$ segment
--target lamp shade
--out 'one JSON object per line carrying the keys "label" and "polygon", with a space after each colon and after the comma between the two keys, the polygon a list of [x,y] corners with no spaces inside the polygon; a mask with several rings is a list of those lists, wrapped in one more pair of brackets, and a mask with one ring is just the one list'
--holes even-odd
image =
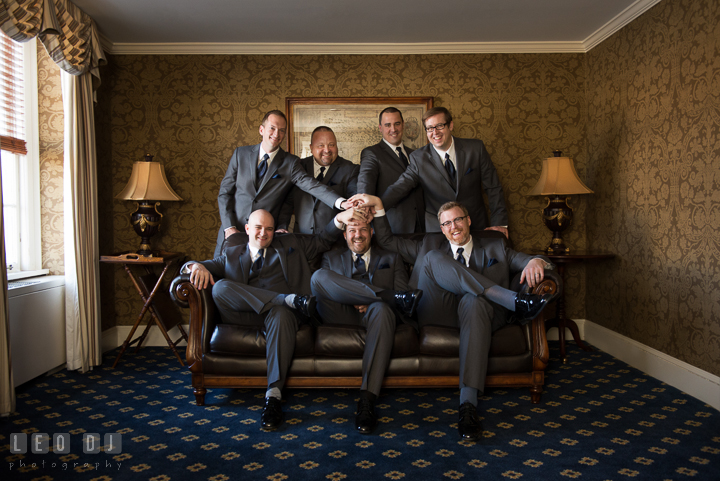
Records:
{"label": "lamp shade", "polygon": [[543,160],[542,170],[539,181],[526,195],[562,195],[583,194],[594,193],[579,178],[575,169],[572,159],[565,157],[551,157]]}
{"label": "lamp shade", "polygon": [[134,162],[132,172],[129,180],[126,186],[116,197],[116,199],[140,201],[146,200],[161,201],[166,201],[170,200],[177,201],[184,200],[177,195],[169,184],[166,177],[163,165],[161,163],[152,161],[153,156],[147,153],[145,160]]}

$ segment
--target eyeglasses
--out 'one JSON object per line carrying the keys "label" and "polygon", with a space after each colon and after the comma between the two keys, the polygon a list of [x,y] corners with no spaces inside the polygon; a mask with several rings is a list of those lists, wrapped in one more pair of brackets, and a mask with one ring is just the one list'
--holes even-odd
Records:
{"label": "eyeglasses", "polygon": [[458,225],[462,223],[468,216],[466,215],[467,216],[458,217],[450,221],[445,222],[440,224],[442,228],[447,228],[454,224]]}
{"label": "eyeglasses", "polygon": [[440,131],[444,130],[447,126],[449,124],[445,123],[439,123],[434,126],[426,127],[425,128],[426,132]]}

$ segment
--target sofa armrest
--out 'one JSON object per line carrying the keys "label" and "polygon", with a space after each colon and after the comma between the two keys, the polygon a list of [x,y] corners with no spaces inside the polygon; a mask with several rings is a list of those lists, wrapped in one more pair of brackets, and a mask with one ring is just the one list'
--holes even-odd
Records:
{"label": "sofa armrest", "polygon": [[186,360],[191,372],[202,372],[202,365],[203,353],[209,349],[209,341],[216,323],[217,310],[212,297],[212,285],[206,289],[198,290],[189,280],[189,274],[183,274],[172,280],[170,287],[170,295],[177,305],[190,310],[190,321],[186,354]]}

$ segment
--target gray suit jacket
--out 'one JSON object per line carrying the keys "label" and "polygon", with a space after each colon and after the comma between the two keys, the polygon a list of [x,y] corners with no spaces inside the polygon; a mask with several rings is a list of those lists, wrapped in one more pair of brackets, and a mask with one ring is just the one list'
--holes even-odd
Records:
{"label": "gray suit jacket", "polygon": [[[473,224],[473,229],[483,229],[490,226],[508,225],[508,219],[502,187],[493,164],[483,142],[479,140],[454,138],[456,155],[457,172],[455,190],[452,185],[443,162],[431,144],[416,150],[410,155],[410,165],[394,185],[389,188],[381,198],[386,209],[394,207],[418,185],[422,185],[425,202],[425,227],[427,232],[441,232],[437,217],[437,213],[441,205],[449,201],[461,202],[468,210]],[[483,199],[483,189],[487,195],[490,205],[491,217],[489,223]]]}
{"label": "gray suit jacket", "polygon": [[[328,250],[338,238],[342,231],[336,228],[332,219],[320,234],[313,236],[296,236],[292,234],[276,234],[266,253],[266,259],[276,259],[280,263],[284,278],[292,293],[307,295],[311,295],[310,282],[312,274],[308,260]],[[226,279],[246,284],[248,283],[251,264],[250,256],[246,255],[248,250],[247,235],[241,233],[230,237],[236,238],[234,244],[226,249],[224,254],[211,260],[201,262],[210,272],[215,280],[220,279]],[[268,290],[273,290],[271,286]]]}
{"label": "gray suit jacket", "polygon": [[[535,258],[540,258],[549,263],[549,259],[543,256],[533,256],[515,251],[507,245],[505,237],[501,235],[497,237],[480,237],[473,235],[473,248],[470,261],[470,268],[488,279],[489,283],[483,287],[487,288],[496,285],[509,289],[511,280],[515,274],[523,270],[529,261]],[[428,233],[420,240],[412,240],[393,235],[385,216],[374,218],[375,237],[376,241],[382,248],[399,253],[406,262],[414,264],[413,270],[409,283],[412,289],[417,289],[419,277],[425,266],[426,254],[433,249],[452,256],[452,249],[449,242],[443,233]],[[494,329],[507,323],[507,310],[503,308],[495,308]]]}
{"label": "gray suit jacket", "polygon": [[[390,186],[394,184],[405,171],[406,167],[397,155],[386,142],[381,140],[378,144],[365,148],[361,153],[360,173],[358,179],[358,192],[382,197]],[[425,226],[425,208],[422,187],[418,185],[412,190],[392,208],[385,210],[393,233],[397,234],[404,233],[414,233],[416,225]],[[414,151],[406,147],[406,151],[409,155]]]}
{"label": "gray suit jacket", "polygon": [[[396,253],[373,246],[371,252],[368,273],[371,285],[391,291],[409,291],[408,275],[401,257]],[[349,249],[335,249],[324,253],[322,260],[322,268],[330,270],[351,279],[353,268],[353,255]],[[415,321],[406,317],[396,310],[396,316],[405,322],[415,325]]]}
{"label": "gray suit jacket", "polygon": [[[293,212],[295,215],[294,233],[313,234],[320,232],[329,221],[340,211],[325,204],[319,199],[295,186],[286,199],[279,216],[276,228],[281,229],[287,229]],[[326,169],[323,180],[319,183],[328,187],[339,197],[349,198],[357,193],[357,181],[359,166],[346,159],[339,157]],[[299,160],[300,164],[311,177],[314,173],[314,160],[311,156]]]}
{"label": "gray suit jacket", "polygon": [[214,257],[220,256],[224,237],[224,230],[235,225],[241,232],[251,213],[259,208],[271,212],[277,223],[283,203],[295,184],[332,207],[339,196],[326,186],[319,183],[302,168],[297,157],[280,149],[271,163],[260,185],[256,188],[255,183],[260,144],[236,148],[231,158],[225,175],[221,182],[218,197],[221,225]]}

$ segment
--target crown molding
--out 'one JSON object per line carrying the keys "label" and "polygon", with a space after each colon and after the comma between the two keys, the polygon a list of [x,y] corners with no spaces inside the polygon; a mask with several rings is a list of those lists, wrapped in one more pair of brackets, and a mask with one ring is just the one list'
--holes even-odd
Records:
{"label": "crown molding", "polygon": [[115,43],[100,33],[101,46],[107,53],[115,55],[407,55],[438,54],[485,54],[508,53],[586,53],[617,32],[662,0],[637,0],[583,41],[555,42],[458,42],[436,43]]}
{"label": "crown molding", "polygon": [[629,24],[646,11],[662,1],[663,0],[638,0],[632,4],[582,42],[584,47],[584,51],[587,52]]}
{"label": "crown molding", "polygon": [[583,42],[458,42],[456,43],[144,43],[117,43],[103,47],[108,53],[120,55],[326,55],[401,55],[426,54],[547,53],[584,52]]}

